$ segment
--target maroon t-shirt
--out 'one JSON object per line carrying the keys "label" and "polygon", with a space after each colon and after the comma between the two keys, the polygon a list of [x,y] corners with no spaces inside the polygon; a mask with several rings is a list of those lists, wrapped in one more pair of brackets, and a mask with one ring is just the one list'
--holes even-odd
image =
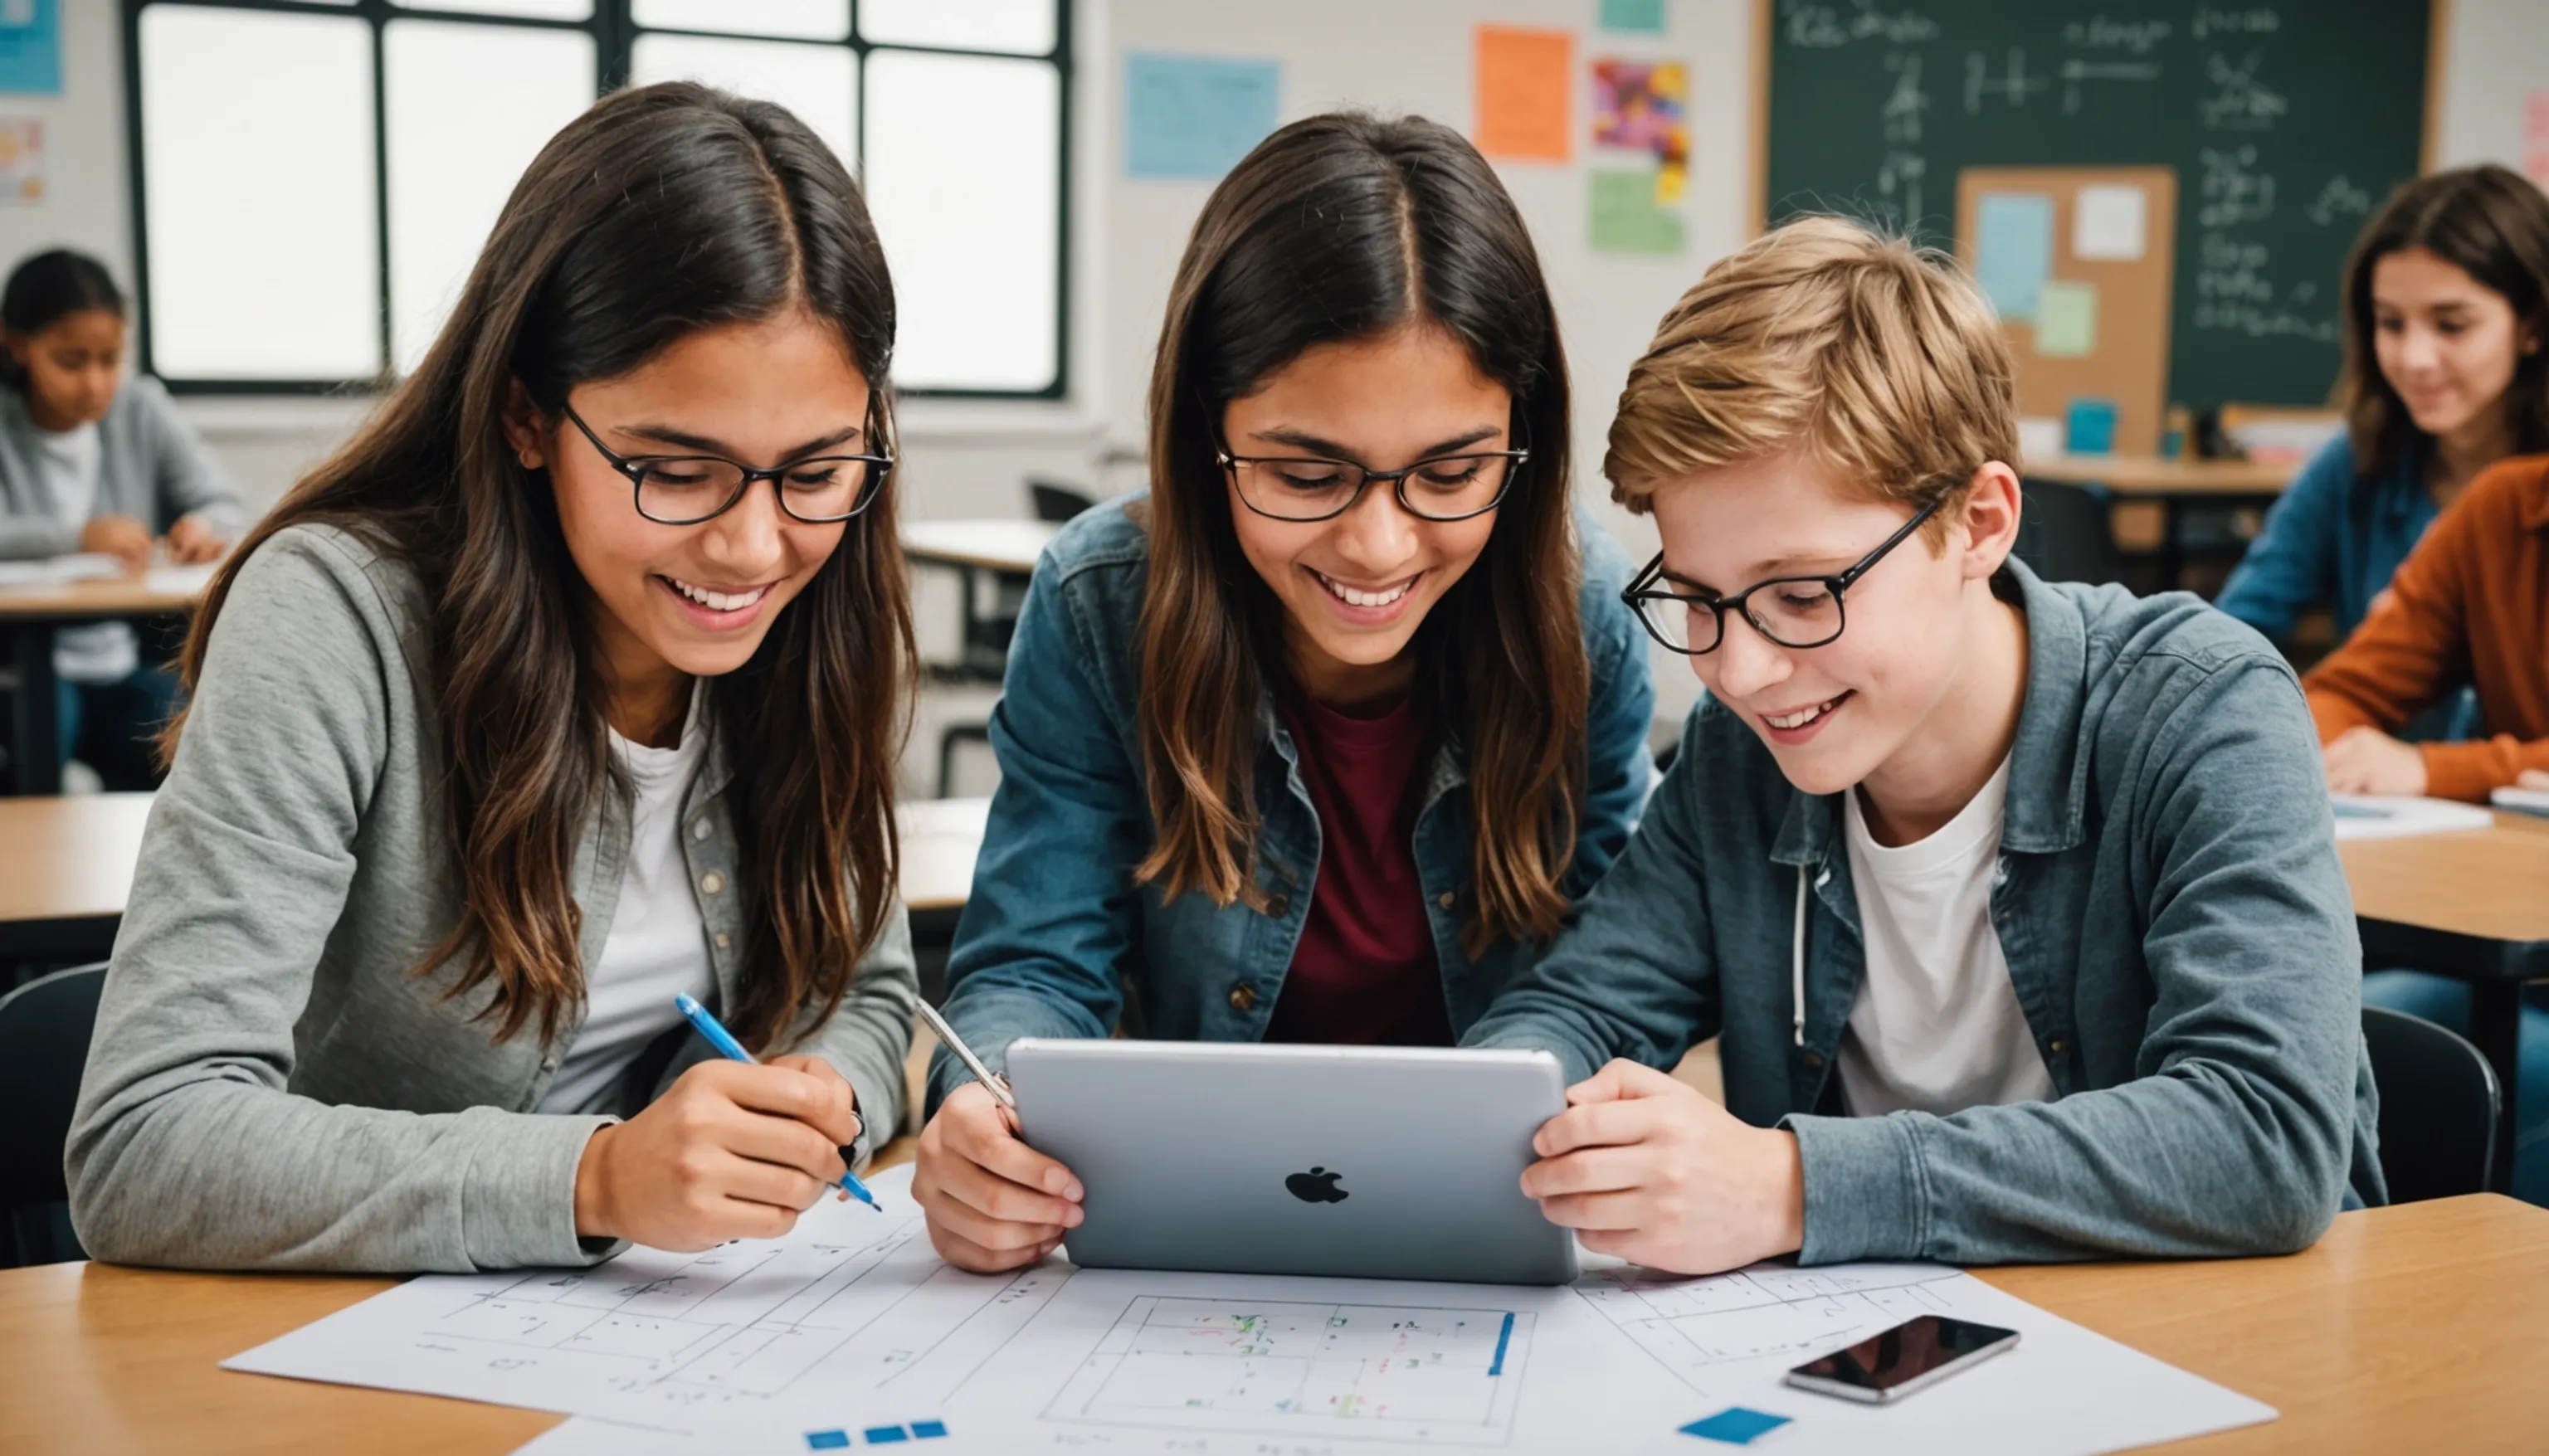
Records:
{"label": "maroon t-shirt", "polygon": [[1316,881],[1304,926],[1272,1018],[1269,1042],[1447,1046],[1452,1041],[1441,971],[1413,849],[1429,737],[1411,699],[1403,698],[1371,715],[1356,716],[1287,692],[1278,707],[1299,751],[1299,773],[1317,813],[1322,839]]}

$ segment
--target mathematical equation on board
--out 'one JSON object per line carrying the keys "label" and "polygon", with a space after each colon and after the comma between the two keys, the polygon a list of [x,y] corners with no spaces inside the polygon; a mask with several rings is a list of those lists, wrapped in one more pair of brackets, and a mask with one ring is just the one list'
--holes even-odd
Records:
{"label": "mathematical equation on board", "polygon": [[1930,154],[1924,139],[1938,106],[1959,108],[1965,117],[2082,116],[2108,95],[2138,93],[2141,101],[2184,60],[2189,42],[2201,67],[2190,103],[2203,132],[2219,138],[2199,153],[2193,208],[2199,230],[2183,288],[2192,289],[2194,328],[2256,337],[2287,335],[2334,344],[2338,335],[2336,291],[2313,281],[2287,283],[2276,276],[2273,245],[2260,233],[2281,208],[2349,238],[2375,204],[2371,187],[2339,171],[2313,178],[2298,192],[2261,163],[2261,145],[2291,124],[2291,103],[2276,81],[2275,41],[2287,31],[2288,17],[2276,7],[2198,3],[2180,18],[2117,18],[2101,15],[2062,24],[2057,50],[2049,54],[2020,46],[1960,49],[1941,23],[1912,6],[1889,6],[1876,0],[1779,0],[1775,37],[1780,45],[1807,51],[1865,46],[1882,49],[1884,82],[1869,117],[1883,149],[1873,182],[1878,210],[1896,225],[1917,225],[1931,216]]}

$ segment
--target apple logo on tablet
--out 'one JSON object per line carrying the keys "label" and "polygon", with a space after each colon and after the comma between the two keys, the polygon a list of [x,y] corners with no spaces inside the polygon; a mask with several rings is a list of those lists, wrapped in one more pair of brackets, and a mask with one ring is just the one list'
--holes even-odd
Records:
{"label": "apple logo on tablet", "polygon": [[1285,1188],[1296,1198],[1307,1203],[1336,1203],[1344,1201],[1351,1195],[1336,1184],[1343,1174],[1314,1166],[1306,1172],[1290,1174],[1285,1180]]}

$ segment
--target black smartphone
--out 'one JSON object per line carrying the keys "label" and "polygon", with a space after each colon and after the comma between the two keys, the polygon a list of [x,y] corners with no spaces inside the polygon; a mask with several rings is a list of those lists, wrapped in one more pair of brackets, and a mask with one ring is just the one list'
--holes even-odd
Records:
{"label": "black smartphone", "polygon": [[2016,1330],[1935,1316],[1923,1316],[1885,1330],[1848,1347],[1790,1370],[1784,1382],[1798,1388],[1866,1403],[1896,1401],[2019,1344],[2020,1336]]}

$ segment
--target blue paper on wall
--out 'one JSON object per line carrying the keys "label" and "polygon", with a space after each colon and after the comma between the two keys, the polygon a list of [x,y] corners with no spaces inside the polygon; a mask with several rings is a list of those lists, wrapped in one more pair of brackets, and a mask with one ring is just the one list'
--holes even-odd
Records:
{"label": "blue paper on wall", "polygon": [[2051,268],[2054,213],[2052,199],[2044,194],[1989,193],[1978,198],[1973,271],[1976,282],[2002,318],[2030,320],[2034,318],[2039,292]]}
{"label": "blue paper on wall", "polygon": [[1274,128],[1277,114],[1278,66],[1274,61],[1139,52],[1130,52],[1125,60],[1126,172],[1134,177],[1219,179]]}
{"label": "blue paper on wall", "polygon": [[1666,0],[1600,0],[1599,25],[1602,30],[1616,32],[1660,34],[1666,30]]}
{"label": "blue paper on wall", "polygon": [[0,0],[0,92],[60,94],[61,78],[58,15],[59,0]]}

